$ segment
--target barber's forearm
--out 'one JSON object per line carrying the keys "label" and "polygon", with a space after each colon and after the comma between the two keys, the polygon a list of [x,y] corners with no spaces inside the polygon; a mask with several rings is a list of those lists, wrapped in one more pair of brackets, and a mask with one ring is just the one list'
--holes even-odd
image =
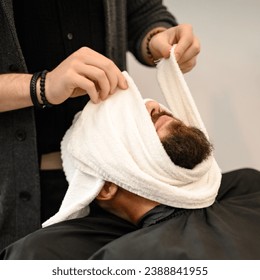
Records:
{"label": "barber's forearm", "polygon": [[30,84],[31,76],[33,75],[27,74],[1,74],[0,77],[0,112],[10,111],[12,110],[19,109],[27,107],[32,106],[32,102],[30,96]]}

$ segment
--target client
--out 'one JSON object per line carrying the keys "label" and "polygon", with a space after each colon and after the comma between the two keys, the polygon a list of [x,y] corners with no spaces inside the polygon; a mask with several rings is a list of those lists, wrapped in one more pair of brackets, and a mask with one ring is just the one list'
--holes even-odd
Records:
{"label": "client", "polygon": [[[144,102],[130,77],[125,73],[130,89],[121,91],[99,104],[88,103],[82,112],[77,114],[71,127],[67,132],[61,144],[62,157],[64,170],[69,183],[69,188],[58,213],[44,223],[44,227],[7,247],[0,255],[2,259],[193,259],[253,259],[260,258],[259,245],[259,209],[260,201],[259,197],[260,173],[253,170],[242,170],[224,175],[221,182],[221,172],[215,160],[206,130],[173,55],[169,59],[162,61],[158,66],[158,80],[170,109],[150,100]],[[177,79],[167,79],[173,76]]]}
{"label": "client", "polygon": [[[6,248],[1,254],[1,258],[6,259],[87,259],[100,248],[109,242],[129,232],[139,229],[146,219],[141,219],[148,212],[150,216],[155,216],[157,221],[168,217],[174,213],[176,209],[145,198],[129,191],[109,181],[104,181],[103,186],[93,202],[90,205],[90,213],[82,218],[73,218],[70,216],[59,219],[58,214],[45,224],[54,223],[54,224],[33,233],[25,237]],[[172,116],[169,112],[165,111],[157,102],[149,100],[145,104],[146,109],[151,117],[151,122],[163,145],[169,157],[177,165],[184,168],[193,169],[195,166],[208,158],[212,151],[212,147],[207,138],[198,128],[187,126],[181,121]],[[66,142],[69,135],[69,130],[63,141]],[[76,190],[80,191],[80,183],[76,185]],[[66,153],[63,147],[63,156],[66,157]],[[92,129],[98,129],[97,123]],[[69,168],[65,174],[69,177]],[[85,196],[89,196],[87,188]],[[60,220],[66,219],[68,221],[58,222]],[[91,179],[86,184],[92,184]],[[158,194],[160,191],[160,185],[158,185]],[[84,197],[84,191],[80,193]],[[105,140],[103,146],[106,147]],[[67,146],[63,143],[62,147]],[[61,209],[60,213],[64,213]]]}

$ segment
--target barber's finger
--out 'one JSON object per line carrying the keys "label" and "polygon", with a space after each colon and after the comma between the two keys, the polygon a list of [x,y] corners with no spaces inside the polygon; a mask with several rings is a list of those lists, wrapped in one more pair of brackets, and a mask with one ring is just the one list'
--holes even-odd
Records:
{"label": "barber's finger", "polygon": [[99,97],[101,100],[105,100],[110,93],[111,91],[111,86],[108,78],[106,74],[102,69],[95,67],[91,65],[86,65],[84,68],[84,76],[90,80],[95,84],[97,92],[99,93]]}
{"label": "barber's finger", "polygon": [[117,87],[119,87],[125,90],[128,86],[125,78],[119,69],[113,61],[102,55],[88,48],[83,48],[79,51],[83,52],[81,54],[84,59],[85,60],[83,60],[86,65],[91,65],[98,68],[102,69],[105,73],[109,81],[110,85],[110,93],[116,92],[115,91]]}
{"label": "barber's finger", "polygon": [[99,65],[100,69],[102,69],[104,72],[109,82],[110,86],[110,92],[108,93],[112,94],[115,92],[117,87],[118,87],[122,89],[127,89],[128,87],[126,79],[122,73],[119,69],[113,62],[109,60],[106,63],[102,64]]}
{"label": "barber's finger", "polygon": [[[192,44],[187,47],[187,45],[185,46],[186,48],[183,52],[179,58],[176,58],[179,64],[182,64],[186,62],[191,60],[192,58],[197,57],[200,51],[200,44],[198,39],[194,37]],[[179,52],[179,48],[183,48],[181,44],[180,46],[180,43],[178,43],[175,50],[175,56],[177,51],[177,53]]]}
{"label": "barber's finger", "polygon": [[118,84],[119,88],[123,89],[127,89],[128,88],[128,84],[127,81],[125,77],[122,73],[121,71],[118,76]]}
{"label": "barber's finger", "polygon": [[153,36],[149,43],[149,48],[152,53],[154,59],[158,59],[164,57],[164,58],[168,58],[170,54],[170,50],[172,46],[171,43],[171,36],[173,36],[170,31],[171,30],[167,30]]}
{"label": "barber's finger", "polygon": [[179,61],[183,56],[189,48],[191,46],[192,42],[189,40],[184,40],[186,39],[182,37],[178,42],[175,48],[174,53],[177,61]]}
{"label": "barber's finger", "polygon": [[196,56],[194,57],[193,57],[189,60],[182,63],[179,63],[179,66],[182,72],[185,73],[186,73],[190,71],[195,67],[197,59],[197,56]]}
{"label": "barber's finger", "polygon": [[100,102],[99,93],[96,86],[94,82],[83,76],[79,75],[75,78],[75,82],[78,88],[79,88],[85,91],[89,96],[92,102],[95,103],[95,104]]}

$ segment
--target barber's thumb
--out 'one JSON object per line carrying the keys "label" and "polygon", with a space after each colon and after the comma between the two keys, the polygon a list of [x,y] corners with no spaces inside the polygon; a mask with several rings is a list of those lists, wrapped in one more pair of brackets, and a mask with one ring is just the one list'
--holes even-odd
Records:
{"label": "barber's thumb", "polygon": [[178,62],[181,57],[181,53],[175,50],[174,51],[174,55],[177,62]]}
{"label": "barber's thumb", "polygon": [[172,45],[168,44],[164,45],[166,46],[161,47],[160,51],[162,59],[163,58],[169,58],[170,56],[171,51],[172,47]]}

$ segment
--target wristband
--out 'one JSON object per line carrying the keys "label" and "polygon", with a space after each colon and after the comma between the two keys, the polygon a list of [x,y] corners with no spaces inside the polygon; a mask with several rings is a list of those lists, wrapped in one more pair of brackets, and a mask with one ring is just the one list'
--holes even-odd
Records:
{"label": "wristband", "polygon": [[42,102],[42,106],[43,110],[45,108],[49,108],[53,106],[51,103],[49,103],[46,97],[45,92],[45,85],[46,75],[48,72],[49,71],[46,70],[42,71],[40,77],[41,75],[40,80],[40,94]]}

